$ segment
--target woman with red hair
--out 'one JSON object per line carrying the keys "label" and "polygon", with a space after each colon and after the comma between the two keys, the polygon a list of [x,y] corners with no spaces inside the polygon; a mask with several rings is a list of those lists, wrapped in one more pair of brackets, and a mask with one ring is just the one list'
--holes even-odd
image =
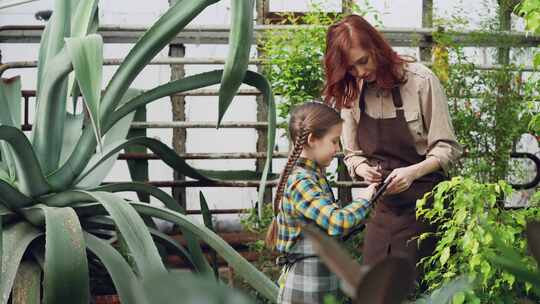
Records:
{"label": "woman with red hair", "polygon": [[365,264],[374,264],[388,256],[404,256],[415,266],[420,258],[433,250],[435,241],[422,241],[418,247],[415,237],[429,229],[427,225],[415,219],[415,201],[431,190],[439,182],[447,178],[447,173],[452,164],[461,155],[461,149],[456,139],[449,115],[447,100],[438,78],[425,66],[397,54],[376,29],[360,16],[350,15],[328,28],[324,62],[326,81],[323,94],[327,103],[340,110],[344,121],[342,139],[345,155],[344,161],[352,178],[365,180],[369,183],[391,181],[384,196],[380,199],[367,226],[363,250],[363,260]]}

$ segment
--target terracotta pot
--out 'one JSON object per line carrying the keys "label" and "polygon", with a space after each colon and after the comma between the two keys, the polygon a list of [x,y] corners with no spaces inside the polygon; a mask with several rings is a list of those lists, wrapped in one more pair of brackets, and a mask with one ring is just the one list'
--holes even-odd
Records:
{"label": "terracotta pot", "polygon": [[95,304],[121,304],[120,299],[118,295],[102,295],[98,296],[95,296]]}

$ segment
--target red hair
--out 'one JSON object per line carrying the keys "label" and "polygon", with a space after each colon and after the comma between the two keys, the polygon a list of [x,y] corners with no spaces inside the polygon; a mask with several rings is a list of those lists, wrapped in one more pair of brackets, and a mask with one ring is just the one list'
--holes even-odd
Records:
{"label": "red hair", "polygon": [[326,77],[326,81],[322,92],[325,102],[338,109],[343,107],[350,108],[353,101],[358,97],[360,89],[356,77],[351,74],[347,53],[352,47],[360,47],[368,53],[374,61],[376,68],[375,74],[377,87],[384,89],[390,89],[396,85],[406,81],[403,70],[403,64],[414,60],[407,60],[397,54],[377,30],[363,18],[358,15],[349,15],[329,27],[326,40],[326,49],[324,59],[324,65]]}

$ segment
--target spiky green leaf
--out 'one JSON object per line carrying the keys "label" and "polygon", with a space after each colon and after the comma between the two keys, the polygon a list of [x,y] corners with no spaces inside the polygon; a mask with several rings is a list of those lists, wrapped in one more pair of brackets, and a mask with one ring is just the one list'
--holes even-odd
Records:
{"label": "spiky green leaf", "polygon": [[177,299],[182,299],[182,304],[196,304],[200,303],[211,304],[231,303],[238,304],[252,304],[254,302],[238,291],[228,287],[219,282],[181,271],[171,271],[170,273],[154,276],[143,282],[147,301],[153,303],[163,303],[170,304],[177,303]]}
{"label": "spiky green leaf", "polygon": [[1,2],[0,3],[0,9],[8,8],[11,7],[15,6],[20,5],[31,2],[37,1],[39,0],[5,0]]}
{"label": "spiky green leaf", "polygon": [[[21,88],[20,77],[18,76],[7,79],[1,79],[0,84],[0,108],[3,109],[0,113],[0,125],[12,126],[21,129]],[[13,151],[7,143],[3,142],[0,145],[0,150],[2,159],[7,166],[9,177],[12,181],[16,179],[16,171],[13,153]]]}
{"label": "spiky green leaf", "polygon": [[15,280],[12,293],[12,304],[40,304],[41,298],[41,269],[37,263],[33,262],[22,262],[19,267]]}
{"label": "spiky green leaf", "polygon": [[[129,202],[139,214],[153,217],[168,221],[190,232],[202,241],[206,243],[223,257],[228,264],[245,280],[266,298],[272,302],[276,302],[278,289],[276,285],[265,275],[259,271],[250,263],[246,260],[233,248],[219,236],[207,228],[202,225],[194,223],[186,216],[167,209],[153,206],[148,204],[135,202]],[[74,208],[80,216],[88,216],[105,215],[106,211],[100,204],[94,203],[77,204]]]}
{"label": "spiky green leaf", "polygon": [[23,256],[31,242],[43,234],[29,223],[21,222],[8,227],[4,226],[2,233],[3,249],[3,253],[1,257],[1,261],[2,267],[0,275],[0,293],[1,299],[0,303],[7,303],[11,292],[16,275],[18,269]]}
{"label": "spiky green leaf", "polygon": [[24,133],[20,130],[14,127],[8,126],[0,126],[0,140],[3,140],[10,144],[11,149],[14,151],[14,161],[18,179],[18,187],[23,194],[30,196],[40,195],[48,192],[50,188],[43,174],[39,163],[30,143]]}
{"label": "spiky green leaf", "polygon": [[[118,150],[111,154],[108,154],[108,158],[102,158],[106,151],[111,151],[117,142],[125,139],[130,129],[135,113],[131,113],[123,118],[113,126],[114,127],[106,131],[104,142],[104,149],[96,154],[92,158],[93,160],[102,159],[102,161],[90,171],[84,170],[88,173],[83,180],[79,178],[75,181],[72,181],[79,187],[86,188],[98,186],[105,178],[112,168],[121,150]],[[139,93],[139,90],[129,89],[124,98],[124,100],[128,100]],[[73,153],[78,153],[77,148]]]}
{"label": "spiky green leaf", "polygon": [[119,253],[116,249],[104,241],[88,233],[84,234],[87,248],[97,256],[104,265],[111,277],[113,281],[115,288],[118,292],[121,302],[128,304],[138,303],[143,296],[141,292],[140,283],[127,262]]}
{"label": "spiky green leaf", "polygon": [[43,71],[45,80],[37,93],[37,99],[38,107],[32,131],[32,144],[45,174],[49,174],[58,168],[61,152],[64,130],[67,95],[67,78],[72,68],[71,60],[66,49],[64,48],[51,59],[45,71]]}
{"label": "spiky green leaf", "polygon": [[[95,33],[99,19],[97,6],[98,2],[97,0],[88,0],[84,1],[78,1],[77,5],[74,8],[74,12],[71,18],[71,37],[83,37],[89,33]],[[74,74],[70,74],[68,82],[68,95],[71,93],[73,105],[73,113],[76,113],[77,105],[77,99],[80,93],[80,88],[76,83]]]}
{"label": "spiky green leaf", "polygon": [[90,290],[89,289],[89,277],[85,243],[81,226],[78,218],[75,212],[70,208],[51,208],[43,206],[39,206],[40,211],[43,212],[45,219],[46,239],[45,243],[44,292],[44,303],[76,303],[87,304],[89,301]]}
{"label": "spiky green leaf", "polygon": [[267,119],[268,123],[267,136],[267,155],[265,164],[263,171],[260,185],[258,191],[258,212],[259,218],[262,218],[264,205],[264,195],[266,188],[266,182],[269,176],[276,178],[273,176],[269,175],[270,169],[272,163],[274,144],[275,144],[276,128],[276,107],[271,85],[267,79],[262,75],[258,73],[250,71],[247,71],[244,81],[245,83],[258,89],[263,94],[263,98],[268,107],[268,115]]}
{"label": "spiky green leaf", "polygon": [[103,97],[103,103],[102,112],[104,119],[117,108],[120,99],[139,73],[152,59],[160,51],[190,22],[203,10],[210,5],[217,2],[217,0],[201,0],[197,1],[185,0],[179,0],[148,29],[130,51],[129,53],[113,76],[109,84]]}
{"label": "spiky green leaf", "polygon": [[84,114],[73,114],[66,112],[65,121],[65,126],[61,152],[60,163],[62,166],[75,148],[78,140],[81,135],[83,127],[84,118]]}
{"label": "spiky green leaf", "polygon": [[[132,181],[141,182],[147,182],[149,179],[148,164],[149,164],[148,160],[142,159],[128,159],[127,163],[131,178]],[[133,128],[128,131],[127,139],[131,138],[144,136],[148,135],[146,129],[137,129]],[[140,107],[135,113],[134,121],[141,122],[146,121],[146,107]],[[146,148],[141,146],[130,146],[125,149],[125,153],[147,153]],[[139,200],[145,202],[149,202],[149,195],[140,193],[137,193]]]}
{"label": "spiky green leaf", "polygon": [[[124,191],[133,191],[153,196],[165,205],[169,209],[182,214],[185,214],[185,210],[180,206],[176,200],[160,189],[155,187],[140,183],[118,183],[116,184],[106,185],[93,189],[93,191],[121,192]],[[190,231],[180,228],[185,240],[186,240],[188,249],[193,263],[198,271],[204,273],[211,273],[211,268],[201,249],[198,241]],[[69,201],[69,199],[64,199],[64,201]]]}
{"label": "spiky green leaf", "polygon": [[230,266],[254,288],[270,301],[275,302],[277,298],[277,286],[267,277],[246,260],[233,248],[220,237],[206,227],[193,223],[190,219],[185,216],[172,211],[140,203],[129,202],[139,213],[159,218],[176,224],[192,233],[205,242],[225,259]]}
{"label": "spiky green leaf", "polygon": [[100,150],[102,149],[101,136],[100,106],[102,81],[103,55],[103,41],[101,36],[96,34],[92,34],[84,37],[66,38],[66,46],[71,58],[79,88],[81,90],[86,108],[89,114],[90,121],[96,137]]}
{"label": "spiky green leaf", "polygon": [[64,45],[64,38],[70,36],[70,19],[72,7],[71,6],[71,0],[59,0],[54,2],[54,13],[48,21],[43,34],[41,37],[39,53],[38,68],[38,76],[37,91],[40,91],[43,83],[47,81],[45,75],[46,70],[53,66],[51,62],[52,58],[57,54],[58,54]]}
{"label": "spiky green leaf", "polygon": [[13,210],[17,210],[21,208],[26,207],[33,203],[33,199],[23,194],[13,185],[3,180],[0,180],[0,202],[7,208]]}
{"label": "spiky green leaf", "polygon": [[137,212],[120,197],[104,192],[82,192],[102,204],[112,218],[126,242],[130,250],[129,251],[135,261],[139,275],[143,277],[157,273],[165,272],[165,268],[161,260],[161,258],[151,237],[143,221]]}
{"label": "spiky green leaf", "polygon": [[[201,214],[202,214],[204,223],[207,228],[213,231],[215,231],[213,225],[212,215],[208,206],[207,200],[202,192],[200,190],[199,194]],[[219,275],[217,261],[217,256],[215,251],[214,250],[210,250],[210,261],[212,266],[213,272],[216,277]]]}
{"label": "spiky green leaf", "polygon": [[219,91],[218,115],[217,126],[218,128],[226,111],[231,103],[239,88],[242,83],[248,67],[250,53],[253,37],[253,22],[254,0],[231,0],[231,29],[229,33],[229,49]]}

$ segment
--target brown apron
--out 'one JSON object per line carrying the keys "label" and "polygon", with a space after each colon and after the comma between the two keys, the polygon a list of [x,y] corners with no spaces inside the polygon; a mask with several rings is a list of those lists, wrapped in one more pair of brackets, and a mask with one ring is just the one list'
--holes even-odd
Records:
{"label": "brown apron", "polygon": [[[424,232],[433,231],[429,225],[416,220],[415,211],[416,200],[422,197],[426,192],[431,191],[436,184],[446,178],[442,171],[437,171],[415,180],[408,190],[394,195],[385,195],[378,202],[367,225],[363,249],[363,260],[365,264],[371,265],[375,264],[388,256],[399,256],[406,257],[414,266],[423,257],[431,253],[436,243],[435,239],[422,241],[419,248],[416,239],[410,240]],[[365,113],[365,84],[360,95],[360,107],[361,117],[357,132],[357,141],[360,148],[368,158],[368,165],[381,167],[384,180],[395,168],[410,166],[425,160],[425,156],[417,153],[414,140],[404,114],[403,103],[398,85],[391,90],[396,113],[395,118],[374,119]]]}

